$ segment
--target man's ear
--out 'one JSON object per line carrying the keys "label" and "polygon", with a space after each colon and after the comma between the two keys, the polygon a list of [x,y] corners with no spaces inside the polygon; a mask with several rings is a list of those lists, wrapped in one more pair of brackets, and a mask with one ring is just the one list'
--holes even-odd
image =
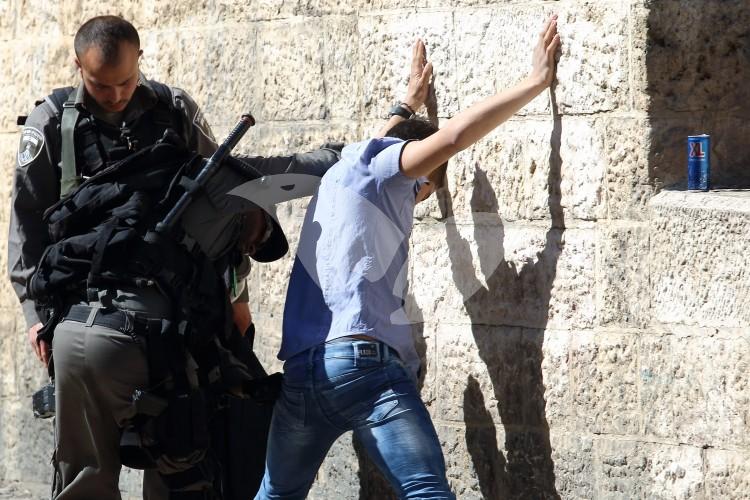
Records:
{"label": "man's ear", "polygon": [[138,57],[140,60],[140,58],[143,54],[143,50],[141,49],[139,49],[138,53]]}
{"label": "man's ear", "polygon": [[77,56],[75,57],[74,58],[74,62],[78,70],[81,70],[81,64]]}

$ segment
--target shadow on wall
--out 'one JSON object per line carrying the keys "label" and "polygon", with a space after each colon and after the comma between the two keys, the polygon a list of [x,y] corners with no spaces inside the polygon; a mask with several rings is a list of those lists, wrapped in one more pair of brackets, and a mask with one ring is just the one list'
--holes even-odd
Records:
{"label": "shadow on wall", "polygon": [[646,105],[650,120],[649,181],[658,188],[664,186],[685,190],[687,170],[687,136],[705,133],[711,135],[712,147],[711,169],[713,187],[750,188],[750,62],[750,9],[746,0],[709,0],[698,2],[666,0],[650,3],[647,21],[646,60],[648,101]]}
{"label": "shadow on wall", "polygon": [[[480,212],[475,200],[482,199],[482,212],[487,210],[486,202],[488,194],[493,195],[489,212],[495,220],[491,222],[474,220],[476,241],[488,241],[487,231],[497,232],[489,241],[498,242],[494,248],[477,249],[480,257],[491,252],[501,252],[500,264],[487,279],[487,286],[477,283],[463,289],[478,290],[474,295],[462,297],[472,323],[472,331],[480,357],[487,367],[505,436],[504,447],[498,444],[492,415],[487,411],[483,395],[477,380],[469,374],[464,395],[464,416],[466,427],[466,443],[474,465],[483,497],[487,499],[560,499],[556,489],[548,423],[546,418],[542,366],[542,347],[552,288],[563,243],[564,225],[560,200],[560,174],[561,170],[560,145],[562,131],[560,117],[556,114],[550,141],[548,189],[551,226],[547,231],[543,250],[538,253],[536,262],[529,262],[518,268],[506,260],[503,248],[505,235],[498,202],[484,172],[477,166],[472,195],[472,212]],[[470,260],[469,242],[462,238],[454,225],[445,225],[454,280],[467,280],[458,263]],[[488,325],[485,310],[500,302],[505,311],[533,311],[534,317],[525,318],[525,323],[534,325],[533,329],[501,325]],[[530,308],[525,304],[531,298],[537,307]],[[553,100],[553,109],[558,108]]]}

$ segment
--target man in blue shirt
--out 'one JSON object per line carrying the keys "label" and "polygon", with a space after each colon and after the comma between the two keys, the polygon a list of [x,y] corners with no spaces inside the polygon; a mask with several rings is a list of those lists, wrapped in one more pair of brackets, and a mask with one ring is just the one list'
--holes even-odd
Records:
{"label": "man in blue shirt", "polygon": [[[256,499],[305,499],[319,467],[335,439],[350,429],[357,435],[367,453],[402,498],[453,499],[437,434],[415,384],[419,360],[414,348],[410,327],[402,309],[410,233],[415,203],[427,197],[441,183],[447,159],[481,139],[548,87],[554,78],[554,57],[560,43],[555,15],[546,22],[533,53],[533,67],[529,76],[516,86],[480,102],[455,116],[440,130],[425,122],[403,118],[397,111],[384,128],[386,136],[346,146],[339,162],[326,173],[306,213],[288,290],[279,358],[285,360],[283,391],[275,407],[268,446],[265,477]],[[407,116],[425,102],[432,68],[424,59],[424,44],[416,43],[405,108]]]}

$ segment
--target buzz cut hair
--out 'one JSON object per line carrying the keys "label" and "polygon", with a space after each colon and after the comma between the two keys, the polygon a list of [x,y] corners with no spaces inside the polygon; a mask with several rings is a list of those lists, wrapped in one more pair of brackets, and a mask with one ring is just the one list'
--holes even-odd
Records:
{"label": "buzz cut hair", "polygon": [[107,15],[92,18],[83,23],[76,33],[74,40],[74,50],[79,60],[87,50],[93,47],[98,48],[101,52],[103,60],[106,64],[115,64],[119,61],[120,53],[120,46],[122,42],[128,42],[140,50],[140,39],[137,31],[131,23],[119,16]]}

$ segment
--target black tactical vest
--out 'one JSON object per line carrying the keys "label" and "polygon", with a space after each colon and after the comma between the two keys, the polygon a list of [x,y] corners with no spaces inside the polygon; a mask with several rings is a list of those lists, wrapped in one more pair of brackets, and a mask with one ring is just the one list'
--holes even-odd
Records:
{"label": "black tactical vest", "polygon": [[28,284],[29,297],[46,310],[54,324],[73,302],[95,300],[99,289],[121,286],[157,286],[175,306],[175,325],[185,337],[186,345],[191,351],[215,336],[225,337],[232,325],[228,320],[228,290],[222,275],[198,246],[188,247],[179,238],[168,235],[155,235],[152,230],[184,191],[178,182],[183,175],[194,176],[200,165],[200,157],[187,151],[184,146],[161,141],[99,171],[46,211],[43,219],[49,226],[51,240]]}
{"label": "black tactical vest", "polygon": [[[87,177],[93,175],[101,169],[143,148],[151,146],[160,139],[168,128],[174,130],[187,142],[187,133],[186,124],[182,114],[175,106],[171,90],[167,85],[150,80],[149,85],[159,98],[156,104],[131,123],[119,127],[97,119],[89,112],[83,110],[77,122],[74,135],[76,167],[78,174]],[[58,125],[62,121],[63,105],[75,89],[73,86],[53,90],[47,99],[52,105],[57,116]],[[60,161],[60,157],[52,158],[57,165]],[[58,155],[61,148],[55,148],[54,152]]]}

